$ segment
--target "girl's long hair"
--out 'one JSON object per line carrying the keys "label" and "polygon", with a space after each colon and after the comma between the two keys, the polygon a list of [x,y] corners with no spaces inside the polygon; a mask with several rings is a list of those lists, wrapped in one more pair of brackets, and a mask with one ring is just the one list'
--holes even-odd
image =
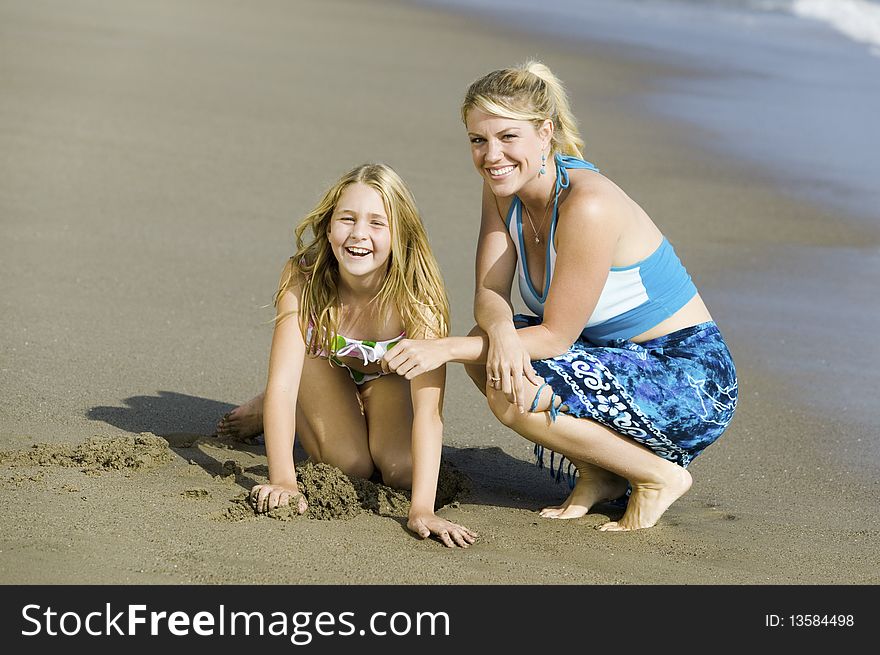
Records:
{"label": "girl's long hair", "polygon": [[[391,250],[383,282],[375,298],[379,316],[387,316],[391,310],[399,315],[409,338],[434,338],[447,336],[449,328],[449,306],[439,267],[430,248],[427,236],[412,194],[395,171],[387,165],[368,162],[353,169],[344,175],[327,191],[316,206],[295,228],[296,250],[274,297],[275,306],[289,288],[301,284],[299,323],[304,337],[312,329],[306,352],[313,356],[333,352],[340,320],[339,268],[328,239],[331,217],[344,190],[349,184],[362,183],[374,188],[381,196],[388,216],[391,235]],[[281,314],[276,321],[286,318]]]}
{"label": "girl's long hair", "polygon": [[529,61],[519,66],[492,71],[471,84],[465,96],[461,109],[461,120],[466,123],[468,113],[476,107],[488,114],[505,118],[529,121],[538,129],[547,118],[553,122],[554,130],[551,145],[551,156],[556,153],[583,158],[584,143],[581,137],[562,82],[542,62]]}

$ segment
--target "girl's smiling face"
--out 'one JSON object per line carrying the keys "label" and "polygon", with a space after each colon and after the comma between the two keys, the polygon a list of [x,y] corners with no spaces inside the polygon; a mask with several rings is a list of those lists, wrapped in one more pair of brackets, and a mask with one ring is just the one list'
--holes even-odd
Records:
{"label": "girl's smiling face", "polygon": [[384,275],[391,252],[391,238],[390,221],[381,195],[374,188],[358,181],[349,185],[342,192],[330,219],[328,237],[333,253],[339,264],[340,274],[359,278],[364,281],[380,281]]}

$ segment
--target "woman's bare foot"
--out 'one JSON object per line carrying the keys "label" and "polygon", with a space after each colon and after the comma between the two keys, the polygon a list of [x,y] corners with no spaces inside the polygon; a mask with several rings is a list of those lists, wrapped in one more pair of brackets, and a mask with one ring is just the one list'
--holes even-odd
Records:
{"label": "woman's bare foot", "polygon": [[545,518],[560,519],[574,519],[584,516],[597,503],[616,499],[626,493],[628,484],[625,479],[615,474],[591,465],[578,467],[579,475],[576,485],[566,500],[559,506],[546,507],[540,511],[540,515]]}
{"label": "woman's bare foot", "polygon": [[619,521],[614,521],[603,524],[598,529],[602,531],[628,531],[653,527],[669,506],[688,491],[692,483],[692,477],[684,468],[676,467],[677,471],[672,473],[669,479],[661,483],[633,484],[633,488],[625,513]]}
{"label": "woman's bare foot", "polygon": [[242,440],[255,437],[263,432],[263,394],[261,394],[224,415],[217,424],[215,434],[220,437],[227,437]]}

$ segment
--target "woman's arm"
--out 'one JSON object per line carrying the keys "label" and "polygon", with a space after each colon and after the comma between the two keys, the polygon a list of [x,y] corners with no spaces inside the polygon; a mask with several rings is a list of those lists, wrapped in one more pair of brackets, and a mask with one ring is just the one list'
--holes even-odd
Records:
{"label": "woman's arm", "polygon": [[604,287],[612,264],[615,248],[621,236],[622,212],[628,210],[614,194],[593,191],[578,193],[574,188],[564,207],[560,209],[556,232],[557,254],[553,276],[544,309],[543,319],[540,325],[519,329],[518,335],[533,360],[559,356],[568,350],[580,335],[593,312]]}
{"label": "woman's arm", "polygon": [[408,528],[424,539],[434,533],[447,547],[459,546],[464,548],[473,543],[478,535],[469,529],[436,516],[434,510],[441,457],[443,428],[442,413],[443,393],[446,375],[445,367],[440,367],[411,380],[411,393],[413,412],[412,437],[412,456],[413,462],[411,506],[408,521]]}
{"label": "woman's arm", "polygon": [[448,362],[470,363],[486,363],[490,347],[490,338],[497,336],[509,343],[516,333],[513,323],[513,313],[510,297],[512,281],[516,271],[516,251],[508,233],[495,198],[485,183],[483,187],[481,224],[475,263],[476,288],[474,300],[474,314],[479,326],[490,337],[450,337],[435,339],[405,339],[384,356],[382,364],[385,371],[393,371],[411,380]]}
{"label": "woman's arm", "polygon": [[486,363],[487,380],[498,380],[497,386],[524,412],[523,380],[528,379],[535,384],[541,383],[531,366],[530,361],[558,356],[568,350],[578,337],[597,304],[609,272],[615,247],[620,237],[623,212],[629,210],[615,194],[573,189],[560,212],[557,225],[557,258],[541,325],[516,330],[513,324],[509,294],[516,263],[516,254],[494,202],[488,207],[484,196],[484,211],[476,262],[477,294],[475,298],[475,316],[487,336],[455,337],[424,341],[404,340],[384,356],[383,367],[411,379],[448,362]]}
{"label": "woman's arm", "polygon": [[516,250],[507,230],[504,218],[500,213],[496,198],[485,183],[483,184],[481,222],[475,261],[475,281],[474,314],[477,324],[491,337],[497,330],[513,329],[513,311],[510,299],[511,286],[516,272],[517,259]]}
{"label": "woman's arm", "polygon": [[277,311],[278,318],[274,330],[270,355],[268,376],[263,407],[264,434],[269,473],[269,484],[255,486],[250,494],[258,511],[263,512],[285,504],[297,496],[297,509],[301,514],[306,508],[305,501],[298,489],[293,454],[295,427],[295,412],[305,353],[305,344],[299,325],[297,288],[287,290],[278,300]]}
{"label": "woman's arm", "polygon": [[[485,357],[487,383],[503,390],[518,406],[521,413],[525,411],[523,380],[528,379],[536,384],[541,383],[530,363],[532,358],[521,340],[513,323],[513,312],[510,300],[510,293],[517,266],[517,254],[495,196],[484,182],[483,191],[481,225],[475,264],[475,285],[474,314],[478,325],[486,334],[485,352],[480,354],[478,361]],[[462,361],[476,352],[475,344],[460,344],[454,344],[458,351],[456,359]]]}

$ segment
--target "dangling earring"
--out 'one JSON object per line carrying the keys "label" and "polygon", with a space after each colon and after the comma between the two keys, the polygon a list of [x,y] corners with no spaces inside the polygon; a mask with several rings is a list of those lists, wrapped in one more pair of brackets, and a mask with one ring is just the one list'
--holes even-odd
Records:
{"label": "dangling earring", "polygon": [[546,173],[546,156],[542,151],[541,160],[541,167],[539,171],[539,175],[545,175]]}

